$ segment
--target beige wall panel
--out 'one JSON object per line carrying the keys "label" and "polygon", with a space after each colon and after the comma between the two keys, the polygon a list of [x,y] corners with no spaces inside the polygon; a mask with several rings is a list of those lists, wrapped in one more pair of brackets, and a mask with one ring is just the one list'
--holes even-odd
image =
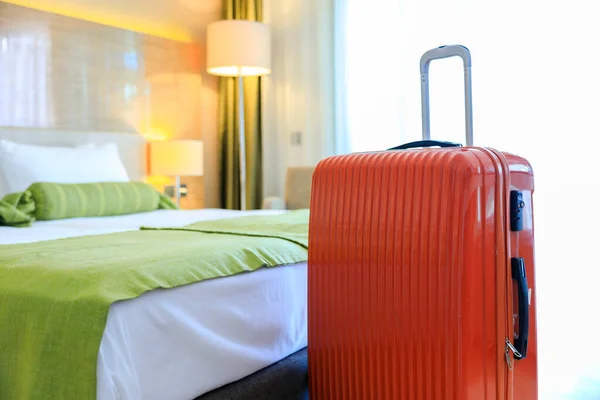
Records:
{"label": "beige wall panel", "polygon": [[[181,201],[184,208],[214,207],[218,205],[219,177],[216,145],[217,79],[204,73],[204,49],[202,44],[180,42],[0,2],[0,126],[12,127],[80,131],[112,132],[139,134],[150,140],[166,138],[201,139],[205,141],[205,177],[181,178],[187,184],[191,195]],[[149,180],[159,187],[172,181],[165,177],[154,177]]]}

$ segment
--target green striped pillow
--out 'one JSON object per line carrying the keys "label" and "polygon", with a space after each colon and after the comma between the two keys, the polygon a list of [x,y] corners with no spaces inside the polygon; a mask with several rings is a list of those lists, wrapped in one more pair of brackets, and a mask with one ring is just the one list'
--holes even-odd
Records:
{"label": "green striped pillow", "polygon": [[28,189],[32,196],[36,205],[34,215],[36,220],[51,220],[81,217],[91,217],[112,216],[152,211],[161,208],[176,208],[170,199],[156,191],[151,185],[141,182],[111,182],[76,184],[63,184],[42,182],[32,184]]}

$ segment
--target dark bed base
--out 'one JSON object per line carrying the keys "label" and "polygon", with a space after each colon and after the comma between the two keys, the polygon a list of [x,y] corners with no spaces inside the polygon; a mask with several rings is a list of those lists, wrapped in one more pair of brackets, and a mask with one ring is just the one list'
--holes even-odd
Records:
{"label": "dark bed base", "polygon": [[199,397],[194,400],[308,400],[308,368],[307,349],[304,348],[280,361],[253,374],[240,380],[214,390]]}

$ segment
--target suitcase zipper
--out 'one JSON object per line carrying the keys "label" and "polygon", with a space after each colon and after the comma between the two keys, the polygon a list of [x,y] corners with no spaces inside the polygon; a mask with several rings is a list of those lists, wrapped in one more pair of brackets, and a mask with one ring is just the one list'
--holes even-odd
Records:
{"label": "suitcase zipper", "polygon": [[[520,352],[515,348],[510,339],[512,330],[513,315],[512,298],[510,288],[510,284],[507,285],[506,301],[507,299],[506,310],[509,315],[506,326],[505,347],[505,355],[507,363],[505,373],[505,383],[506,385],[505,400],[514,400],[513,385],[513,376],[514,360],[516,356],[520,356]],[[498,177],[503,181],[499,188],[502,194],[501,198],[508,202],[502,206],[508,212],[509,210],[508,198],[510,189],[510,180],[509,167],[503,155],[495,149],[486,149],[494,155],[501,166],[501,172]],[[512,275],[510,272],[508,261],[510,257],[510,214],[507,212],[506,216],[505,235],[506,261],[505,265],[507,269],[506,274],[507,283],[511,282]],[[510,354],[512,351],[512,358]]]}
{"label": "suitcase zipper", "polygon": [[513,345],[508,338],[506,338],[505,343],[506,343],[505,350],[506,362],[507,360],[508,367],[511,371],[513,368],[513,364],[511,358],[509,354],[509,349],[513,354],[513,359],[516,358],[521,358],[522,356],[518,350]]}
{"label": "suitcase zipper", "polygon": [[[509,339],[511,330],[512,314],[512,300],[510,292],[509,285],[507,285],[505,295],[506,305],[506,311],[509,315],[506,320],[506,324],[503,336],[505,337],[505,356],[506,366],[499,371],[498,389],[497,398],[503,400],[514,400],[512,387],[514,363],[510,353],[512,352],[514,357],[519,353]],[[496,190],[498,190],[500,203],[507,213],[509,210],[508,199],[510,178],[508,165],[502,153],[490,148],[479,148],[481,151],[493,160],[496,167],[496,178],[502,182],[496,182]],[[506,259],[504,265],[506,269],[506,282],[511,282],[512,274],[509,275],[508,261],[510,258],[510,221],[509,214],[506,213],[504,224],[506,228],[504,229],[503,246],[506,251]],[[503,391],[500,386],[502,381],[504,385]]]}

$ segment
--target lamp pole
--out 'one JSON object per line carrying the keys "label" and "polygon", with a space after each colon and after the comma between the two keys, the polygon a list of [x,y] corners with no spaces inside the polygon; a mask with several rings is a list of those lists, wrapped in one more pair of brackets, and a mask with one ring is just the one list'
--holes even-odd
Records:
{"label": "lamp pole", "polygon": [[179,209],[180,205],[180,196],[181,198],[180,190],[181,186],[180,177],[181,176],[177,175],[175,177],[175,196],[177,208]]}
{"label": "lamp pole", "polygon": [[237,78],[238,82],[238,92],[239,132],[239,152],[240,174],[240,192],[241,210],[246,210],[246,165],[245,142],[245,132],[244,109],[244,98],[243,77],[240,70],[240,73]]}

